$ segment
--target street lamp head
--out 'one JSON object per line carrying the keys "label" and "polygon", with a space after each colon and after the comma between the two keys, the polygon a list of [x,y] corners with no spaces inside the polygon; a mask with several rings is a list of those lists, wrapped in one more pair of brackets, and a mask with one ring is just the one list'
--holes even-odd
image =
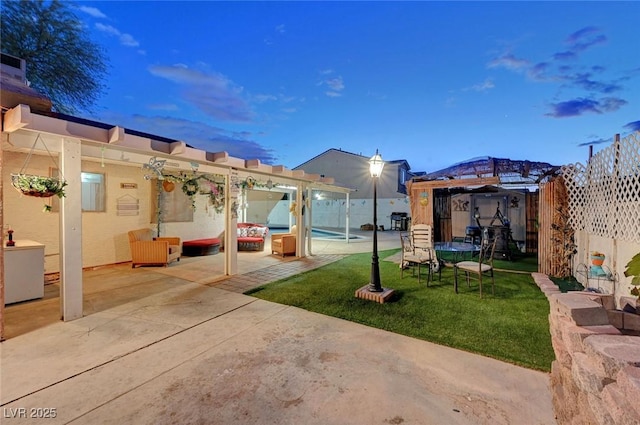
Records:
{"label": "street lamp head", "polygon": [[369,160],[370,169],[370,173],[372,177],[380,177],[384,166],[384,161],[383,161],[381,156],[378,152],[378,150],[376,150],[376,152],[374,156]]}

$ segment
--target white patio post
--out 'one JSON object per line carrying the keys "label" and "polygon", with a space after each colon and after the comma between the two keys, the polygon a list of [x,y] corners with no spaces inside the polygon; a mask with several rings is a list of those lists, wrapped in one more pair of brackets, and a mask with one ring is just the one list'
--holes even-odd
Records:
{"label": "white patio post", "polygon": [[346,199],[345,220],[345,226],[346,226],[345,230],[346,240],[348,244],[350,241],[350,232],[349,234],[350,226],[350,195],[347,191],[346,195]]}
{"label": "white patio post", "polygon": [[67,321],[81,318],[83,314],[82,247],[82,217],[81,194],[81,144],[79,140],[73,139],[63,139],[61,144],[60,157],[60,173],[67,183],[65,190],[65,197],[61,198],[59,219],[60,227],[59,250],[60,254],[61,314],[62,320]]}
{"label": "white patio post", "polygon": [[306,211],[307,219],[306,217],[307,226],[306,226],[309,230],[309,236],[307,240],[307,245],[308,255],[312,255],[312,222],[313,224],[312,217],[312,189],[307,187],[306,193],[307,193],[305,202],[306,206],[305,211]]}
{"label": "white patio post", "polygon": [[240,198],[240,190],[237,184],[238,180],[238,173],[236,169],[232,169],[225,180],[225,222],[224,245],[224,271],[225,275],[234,275],[238,273],[237,250],[237,227],[239,203],[243,201]]}
{"label": "white patio post", "polygon": [[297,185],[296,198],[296,218],[297,230],[296,245],[297,243],[296,252],[296,257],[305,257],[305,246],[306,228],[306,224],[304,220],[303,211],[304,204],[303,195],[305,189],[304,184],[300,183]]}

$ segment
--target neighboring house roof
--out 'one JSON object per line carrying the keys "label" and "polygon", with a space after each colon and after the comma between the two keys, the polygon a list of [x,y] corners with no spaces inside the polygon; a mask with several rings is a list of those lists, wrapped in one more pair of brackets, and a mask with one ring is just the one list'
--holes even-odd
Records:
{"label": "neighboring house roof", "polygon": [[2,89],[2,95],[0,98],[3,110],[13,107],[19,104],[29,104],[35,111],[50,111],[52,106],[51,101],[45,96],[41,94],[29,86],[15,79],[2,74],[0,81],[0,86]]}
{"label": "neighboring house roof", "polygon": [[[357,154],[339,149],[331,148],[315,156],[301,164],[292,169],[297,170],[304,169],[304,165],[309,163],[325,155],[330,152],[338,152],[345,155],[350,155],[355,156],[359,158],[364,158],[368,159],[370,157],[359,154]],[[410,165],[407,160],[402,159],[397,160],[385,160],[385,163],[402,164],[406,164],[406,169],[410,171]]]}

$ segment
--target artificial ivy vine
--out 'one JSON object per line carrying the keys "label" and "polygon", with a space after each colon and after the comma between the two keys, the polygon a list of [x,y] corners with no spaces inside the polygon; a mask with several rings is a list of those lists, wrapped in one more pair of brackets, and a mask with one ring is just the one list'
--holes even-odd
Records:
{"label": "artificial ivy vine", "polygon": [[[216,180],[216,179],[203,174],[198,175],[182,173],[178,175],[163,174],[163,178],[168,181],[181,184],[181,189],[191,200],[192,207],[195,211],[195,195],[199,194],[208,195],[209,197],[209,203],[213,206],[216,213],[223,213],[225,203],[224,196],[224,184]],[[203,190],[201,180],[209,187],[209,191]]]}

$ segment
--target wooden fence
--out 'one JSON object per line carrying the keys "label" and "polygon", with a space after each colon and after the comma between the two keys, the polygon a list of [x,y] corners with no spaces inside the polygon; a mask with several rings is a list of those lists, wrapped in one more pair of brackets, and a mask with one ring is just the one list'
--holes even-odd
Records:
{"label": "wooden fence", "polygon": [[573,228],[569,225],[568,196],[563,177],[559,177],[540,185],[539,198],[538,260],[538,271],[551,276],[563,277],[572,276],[571,260],[575,249]]}

